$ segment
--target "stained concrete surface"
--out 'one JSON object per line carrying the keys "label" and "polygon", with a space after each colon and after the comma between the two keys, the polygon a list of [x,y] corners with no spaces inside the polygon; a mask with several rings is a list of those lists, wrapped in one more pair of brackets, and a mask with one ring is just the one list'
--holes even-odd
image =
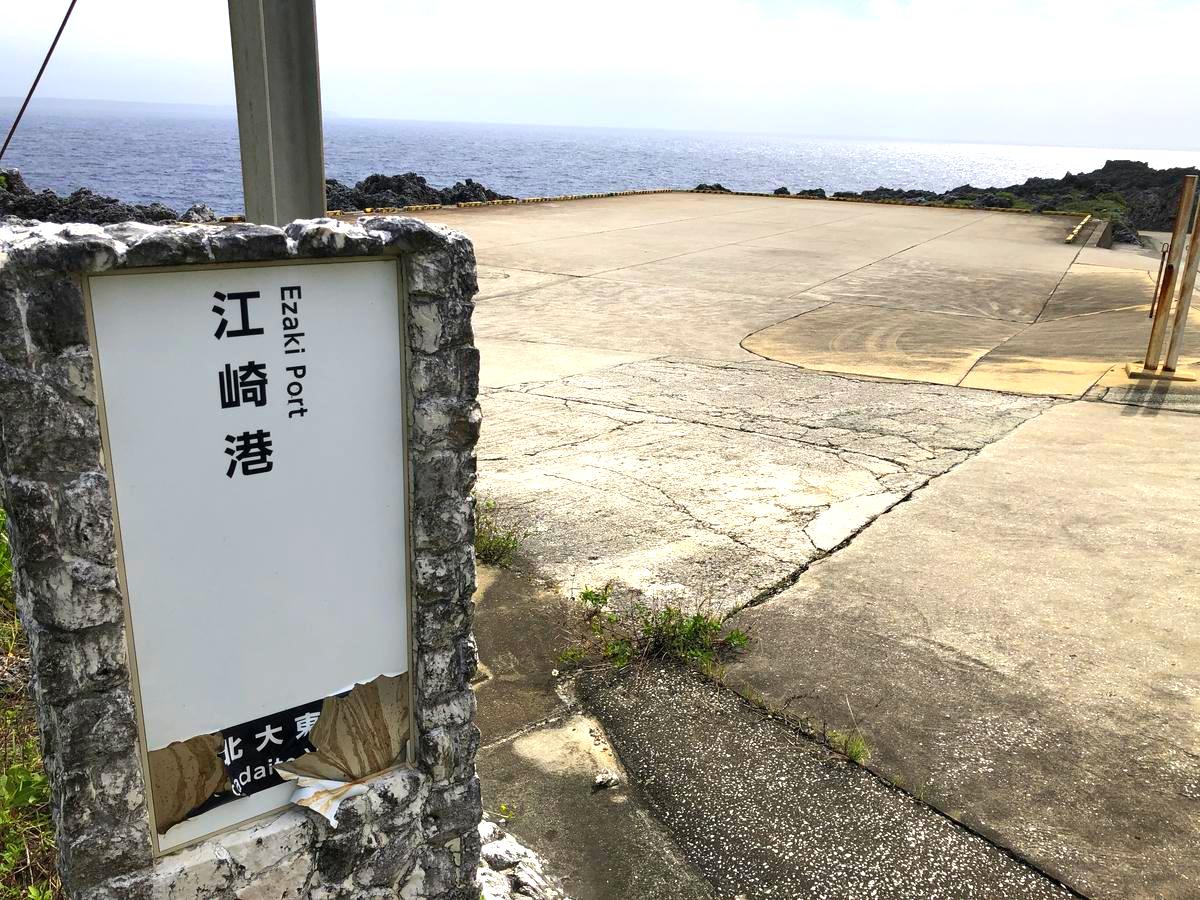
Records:
{"label": "stained concrete surface", "polygon": [[743,703],[727,691],[678,667],[649,666],[622,675],[594,674],[583,688],[651,808],[671,827],[689,859],[713,881],[718,898],[873,898],[934,900],[938,898],[1050,898],[1075,896],[1064,888],[932,810]]}
{"label": "stained concrete surface", "polygon": [[1036,320],[1046,322],[1131,308],[1140,308],[1147,317],[1153,296],[1154,282],[1149,273],[1136,269],[1125,269],[1075,264],[1063,277]]}
{"label": "stained concrete surface", "polygon": [[603,728],[580,709],[567,685],[555,677],[556,657],[574,636],[569,611],[558,594],[548,590],[534,577],[480,566],[474,626],[481,660],[481,681],[475,686],[478,700],[477,722],[483,735],[478,761],[485,810],[545,860],[548,873],[561,879],[572,900],[710,900],[712,893],[706,881],[686,860],[669,833],[654,819],[626,778],[615,788],[595,792],[593,782],[599,772],[623,771],[606,738]]}
{"label": "stained concrete surface", "polygon": [[762,357],[817,370],[950,385],[958,384],[985,355],[1023,330],[1021,324],[984,318],[942,315],[931,312],[868,308],[832,303],[746,336],[742,346]]}
{"label": "stained concrete surface", "polygon": [[[981,255],[977,247],[969,246],[962,253],[971,261],[930,259],[912,252],[886,259],[807,292],[806,296],[851,304],[860,307],[879,307],[975,317],[1012,322],[1031,322],[1036,319],[1061,278],[1065,265],[1037,270],[1014,268],[1009,260]],[[862,316],[870,316],[871,310],[857,309]],[[1055,259],[1061,264],[1070,260]]]}
{"label": "stained concrete surface", "polygon": [[[1153,276],[1144,270],[1078,263],[1061,272],[1024,272],[969,265],[931,267],[905,257],[884,261],[803,295],[828,301],[826,305],[799,311],[791,318],[748,335],[741,346],[760,356],[820,370],[1024,393],[1082,397],[1117,365],[1142,357],[1149,330],[1148,314],[1153,293]],[[1184,354],[1200,352],[1200,338],[1193,333],[1185,337]]]}
{"label": "stained concrete surface", "polygon": [[861,725],[873,750],[871,766],[1084,892],[1097,897],[1196,897],[1200,892],[1200,618],[1195,600],[1200,577],[1200,538],[1195,527],[1200,462],[1185,450],[1200,440],[1200,416],[1174,413],[1134,417],[1109,404],[1075,403],[1051,409],[939,479],[857,537],[849,547],[809,569],[793,588],[733,619],[755,637],[752,652],[730,666],[730,682],[840,729]]}

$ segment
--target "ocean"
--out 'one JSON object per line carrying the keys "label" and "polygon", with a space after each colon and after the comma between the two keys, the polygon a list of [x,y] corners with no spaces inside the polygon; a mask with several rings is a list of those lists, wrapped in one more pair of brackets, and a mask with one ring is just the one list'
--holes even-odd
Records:
{"label": "ocean", "polygon": [[[793,135],[423,122],[332,118],[325,122],[326,175],[350,184],[372,173],[418,172],[438,187],[471,177],[498,191],[521,197],[662,187],[694,187],[697,183],[717,181],[734,190],[770,191],[782,185],[791,189],[862,190],[880,186],[944,190],[961,185],[1006,186],[1033,176],[1053,177],[1097,168],[1109,159],[1138,159],[1157,167],[1200,165],[1200,151],[1007,145],[800,137]],[[156,111],[120,106],[94,114],[81,106],[68,111],[38,110],[35,100],[1,165],[19,167],[32,188],[68,192],[82,186],[131,202],[161,202],[180,210],[195,202],[207,202],[223,215],[242,211],[242,198],[236,122],[231,111],[195,113],[179,107]],[[0,121],[6,129],[12,102],[0,102]]]}

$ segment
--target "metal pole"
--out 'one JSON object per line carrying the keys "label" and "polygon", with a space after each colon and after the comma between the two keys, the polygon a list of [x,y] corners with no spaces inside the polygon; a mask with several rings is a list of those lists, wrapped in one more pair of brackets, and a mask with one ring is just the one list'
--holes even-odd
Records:
{"label": "metal pole", "polygon": [[1200,267],[1200,222],[1197,227],[1193,229],[1188,250],[1188,256],[1181,282],[1175,317],[1165,361],[1163,367],[1163,372],[1175,372],[1189,313],[1191,299],[1197,278],[1197,272]]}
{"label": "metal pole", "polygon": [[246,220],[260,224],[283,225],[297,218],[311,218],[325,215],[324,161],[315,11],[314,0],[228,0],[246,214]]}
{"label": "metal pole", "polygon": [[[1160,264],[1155,283],[1155,287],[1152,297],[1157,298],[1161,289],[1162,279],[1170,246],[1170,242],[1162,242],[1160,249]],[[1152,301],[1151,307],[1148,313],[1148,318],[1153,319],[1156,306]]]}
{"label": "metal pole", "polygon": [[1151,334],[1143,367],[1144,372],[1149,373],[1157,371],[1173,299],[1176,280],[1184,246],[1192,218],[1192,210],[1197,184],[1197,176],[1189,175],[1184,177],[1180,201],[1160,290],[1155,305]]}

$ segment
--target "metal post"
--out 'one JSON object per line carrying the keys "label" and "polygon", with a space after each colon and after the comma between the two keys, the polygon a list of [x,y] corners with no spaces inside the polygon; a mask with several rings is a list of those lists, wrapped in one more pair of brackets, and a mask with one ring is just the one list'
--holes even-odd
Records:
{"label": "metal post", "polygon": [[284,225],[294,219],[324,216],[325,210],[324,162],[315,9],[314,0],[228,0],[246,214],[246,220],[260,224]]}
{"label": "metal post", "polygon": [[1188,255],[1181,282],[1175,317],[1165,361],[1163,367],[1163,372],[1175,372],[1190,307],[1191,300],[1197,277],[1197,272],[1200,267],[1200,221],[1192,232],[1188,250]]}
{"label": "metal post", "polygon": [[1192,208],[1196,192],[1197,176],[1189,175],[1184,177],[1183,187],[1160,289],[1155,304],[1151,334],[1142,371],[1148,374],[1158,370],[1163,343],[1170,314],[1178,270],[1192,217]]}
{"label": "metal post", "polygon": [[[1155,283],[1155,287],[1152,297],[1157,298],[1161,289],[1163,275],[1170,246],[1170,242],[1163,242],[1160,247],[1160,263]],[[1147,317],[1153,319],[1156,306],[1156,304],[1152,303]]]}

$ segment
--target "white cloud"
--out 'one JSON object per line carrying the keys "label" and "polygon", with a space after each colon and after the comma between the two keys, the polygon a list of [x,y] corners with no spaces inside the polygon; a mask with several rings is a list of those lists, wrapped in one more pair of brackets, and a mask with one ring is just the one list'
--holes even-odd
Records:
{"label": "white cloud", "polygon": [[[1086,4],[1019,0],[864,0],[846,3],[776,0],[612,0],[600,5],[542,0],[462,0],[440,3],[409,0],[318,0],[325,107],[333,115],[777,131],[825,134],[1136,146],[1200,146],[1200,102],[1183,37],[1200,33],[1200,1],[1092,0]],[[81,1],[42,89],[45,96],[232,103],[226,8],[221,0],[182,3],[157,0]],[[45,2],[8,9],[0,50],[7,62],[0,74],[0,95],[21,93],[56,25],[63,5]]]}

